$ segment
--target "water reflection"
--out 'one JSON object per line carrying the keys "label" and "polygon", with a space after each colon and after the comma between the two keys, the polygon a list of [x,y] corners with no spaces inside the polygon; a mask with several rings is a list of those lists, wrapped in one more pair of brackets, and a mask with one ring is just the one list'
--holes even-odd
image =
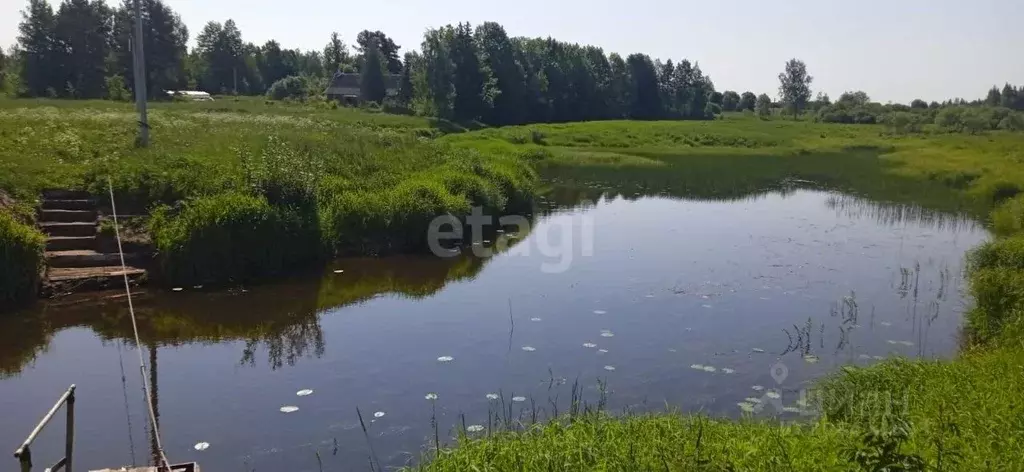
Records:
{"label": "water reflection", "polygon": [[[220,291],[185,290],[181,292],[163,292],[157,289],[138,290],[134,294],[140,339],[147,346],[178,346],[196,343],[239,341],[245,343],[239,364],[254,366],[263,351],[272,369],[294,364],[301,358],[322,356],[326,348],[319,315],[326,310],[359,303],[384,295],[416,299],[431,296],[450,282],[472,280],[488,261],[465,253],[455,258],[400,256],[385,258],[358,258],[339,260],[319,273],[300,276],[279,283]],[[35,308],[0,318],[0,378],[15,376],[47,348],[55,333],[74,327],[90,327],[101,339],[133,342],[131,322],[126,297],[120,292],[78,295],[58,300],[40,302]]]}

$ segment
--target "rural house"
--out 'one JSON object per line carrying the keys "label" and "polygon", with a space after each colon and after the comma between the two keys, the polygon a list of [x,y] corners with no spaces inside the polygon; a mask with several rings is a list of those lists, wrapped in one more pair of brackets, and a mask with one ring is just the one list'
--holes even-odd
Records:
{"label": "rural house", "polygon": [[[356,73],[342,73],[338,72],[332,77],[331,82],[325,92],[328,100],[336,100],[341,103],[355,105],[361,103],[360,82],[360,74]],[[384,74],[384,76],[387,97],[395,96],[398,92],[400,80],[400,75],[396,74]]]}

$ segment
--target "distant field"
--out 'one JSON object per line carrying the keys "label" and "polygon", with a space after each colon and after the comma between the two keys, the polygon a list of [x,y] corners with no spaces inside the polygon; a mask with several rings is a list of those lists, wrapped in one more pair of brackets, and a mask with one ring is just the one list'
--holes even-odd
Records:
{"label": "distant field", "polygon": [[[786,176],[831,181],[858,192],[873,192],[878,199],[900,192],[895,186],[939,185],[948,189],[957,200],[969,200],[981,212],[987,213],[995,201],[1010,197],[1024,189],[1024,133],[990,132],[981,135],[951,134],[927,130],[922,134],[896,135],[883,125],[844,125],[775,119],[766,121],[739,114],[730,114],[726,118],[714,121],[619,121],[529,125],[485,130],[444,136],[440,141],[480,149],[542,149],[553,155],[545,164],[549,167],[599,170],[600,168],[643,169],[655,174],[666,170],[650,170],[652,166],[679,167],[680,173],[705,177],[721,176],[764,175],[767,170],[775,180]],[[874,155],[874,163],[844,157]],[[814,160],[808,156],[824,157],[826,161]],[[761,163],[756,157],[770,158]],[[882,184],[889,188],[879,191]]]}

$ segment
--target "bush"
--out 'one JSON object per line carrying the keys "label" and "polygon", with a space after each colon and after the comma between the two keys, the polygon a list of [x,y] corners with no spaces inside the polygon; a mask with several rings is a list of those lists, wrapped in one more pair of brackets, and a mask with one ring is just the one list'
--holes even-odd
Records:
{"label": "bush", "polygon": [[105,82],[107,94],[107,98],[114,101],[130,101],[132,98],[132,93],[127,87],[123,78],[118,75],[106,77]]}
{"label": "bush", "polygon": [[1015,197],[996,208],[991,214],[991,222],[993,231],[998,234],[1003,235],[1008,235],[1021,233],[1024,234],[1024,198],[1020,197]]}
{"label": "bush", "polygon": [[1009,131],[1024,131],[1024,113],[1018,112],[1013,112],[1006,115],[997,125],[998,129]]}
{"label": "bush", "polygon": [[31,300],[36,296],[44,263],[45,236],[33,227],[20,222],[8,211],[0,208],[0,310],[14,306]]}
{"label": "bush", "polygon": [[1024,271],[1024,235],[1023,235],[986,242],[969,253],[968,259],[970,270],[976,270],[998,268],[1004,268]]}
{"label": "bush", "polygon": [[1001,328],[1005,322],[1024,310],[1024,271],[1002,267],[986,269],[978,269],[971,274],[970,283],[971,292],[975,301],[975,307],[967,314],[968,326],[972,336],[978,341],[983,343],[1000,333]]}
{"label": "bush", "polygon": [[257,280],[280,274],[295,266],[315,260],[320,253],[318,226],[313,214],[289,207],[276,207],[269,204],[265,198],[237,193],[227,193],[197,199],[186,204],[178,215],[174,215],[165,207],[155,211],[150,223],[150,231],[157,249],[160,266],[160,274],[165,281],[172,284],[222,283],[237,283]]}
{"label": "bush", "polygon": [[290,76],[281,79],[273,83],[267,92],[267,97],[276,100],[283,100],[287,98],[296,99],[305,99],[308,94],[308,88],[307,81],[304,77],[298,76]]}
{"label": "bush", "polygon": [[963,109],[959,107],[945,107],[936,114],[934,124],[942,130],[950,132],[960,132],[963,128],[961,117]]}

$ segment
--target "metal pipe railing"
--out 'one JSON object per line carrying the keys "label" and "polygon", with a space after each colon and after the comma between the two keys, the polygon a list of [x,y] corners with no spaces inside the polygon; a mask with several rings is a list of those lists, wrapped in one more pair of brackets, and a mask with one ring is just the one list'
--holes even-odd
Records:
{"label": "metal pipe railing", "polygon": [[30,472],[32,467],[31,446],[35,439],[52,419],[62,406],[66,405],[66,423],[65,456],[49,469],[54,472],[61,470],[68,472],[72,472],[72,464],[74,437],[74,423],[75,385],[71,385],[50,410],[37,425],[20,447],[15,451],[14,455],[19,461],[21,472]]}

